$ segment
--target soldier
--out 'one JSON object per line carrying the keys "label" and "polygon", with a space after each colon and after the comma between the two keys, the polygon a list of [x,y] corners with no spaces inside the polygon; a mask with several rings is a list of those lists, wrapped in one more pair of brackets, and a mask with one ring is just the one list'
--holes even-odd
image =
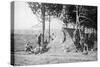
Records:
{"label": "soldier", "polygon": [[28,42],[25,46],[25,51],[27,52],[31,52],[32,50],[32,45],[31,47],[30,42]]}
{"label": "soldier", "polygon": [[39,48],[41,45],[41,43],[42,39],[41,41],[42,37],[42,35],[41,33],[38,37],[38,42]]}
{"label": "soldier", "polygon": [[84,42],[86,41],[85,28],[83,25],[81,28],[81,31],[80,35],[81,33],[80,39],[80,43],[82,47],[82,50],[83,54],[87,55],[88,53],[88,45]]}
{"label": "soldier", "polygon": [[39,48],[39,52],[41,52],[42,48],[42,34],[40,32],[40,35],[38,37],[38,42]]}

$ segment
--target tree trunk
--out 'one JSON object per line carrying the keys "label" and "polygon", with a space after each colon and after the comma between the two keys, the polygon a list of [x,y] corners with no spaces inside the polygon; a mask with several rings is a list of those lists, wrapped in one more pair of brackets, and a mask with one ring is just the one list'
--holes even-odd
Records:
{"label": "tree trunk", "polygon": [[49,14],[49,43],[50,41],[50,12]]}
{"label": "tree trunk", "polygon": [[75,30],[73,34],[73,38],[75,38],[76,32],[78,29],[78,6],[76,6],[76,25]]}
{"label": "tree trunk", "polygon": [[[76,41],[81,39],[78,37],[80,37],[79,28],[79,16],[78,5],[76,5],[76,25],[75,30],[73,34],[73,40],[76,47],[76,51],[77,50],[77,46],[79,46],[79,41]],[[79,39],[77,39],[77,38],[78,38]]]}
{"label": "tree trunk", "polygon": [[78,6],[76,4],[76,25],[75,30],[73,34],[74,42],[75,40],[76,37],[75,36],[77,32],[76,32],[78,29]]}
{"label": "tree trunk", "polygon": [[42,27],[43,25],[42,31],[43,29],[42,35],[43,33],[42,40],[42,47],[44,44],[44,40],[45,36],[44,38],[45,30],[45,7],[43,2],[42,5],[42,9],[41,7],[42,15]]}

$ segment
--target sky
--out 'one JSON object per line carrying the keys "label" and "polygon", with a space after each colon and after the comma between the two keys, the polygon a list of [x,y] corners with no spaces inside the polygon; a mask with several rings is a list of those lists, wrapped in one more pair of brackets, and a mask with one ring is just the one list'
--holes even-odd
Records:
{"label": "sky", "polygon": [[[22,1],[23,2],[19,1],[15,1],[15,9],[14,22],[14,29],[17,30],[29,30],[34,29],[35,30],[42,29],[42,23],[39,22],[38,19],[35,14],[33,14],[27,3]],[[55,18],[51,18],[51,28],[56,29],[60,29],[62,27],[62,23],[59,19]],[[44,22],[47,24],[45,25],[47,29],[48,27],[48,21]]]}

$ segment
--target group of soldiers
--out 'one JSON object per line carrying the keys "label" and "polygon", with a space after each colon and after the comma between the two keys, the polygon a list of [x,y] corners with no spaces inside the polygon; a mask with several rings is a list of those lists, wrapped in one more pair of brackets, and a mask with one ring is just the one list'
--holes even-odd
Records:
{"label": "group of soldiers", "polygon": [[[29,43],[31,42],[27,42],[25,46],[25,51],[29,53],[39,54],[43,53],[43,50],[46,49],[46,45],[48,44],[43,44],[42,46],[42,35],[41,32],[37,38],[37,44],[38,44],[34,49],[33,46]],[[47,41],[47,40],[46,39],[46,41]],[[44,45],[44,46],[43,47],[43,45]]]}
{"label": "group of soldiers", "polygon": [[[93,49],[94,44],[95,46],[94,42],[96,41],[93,40],[94,36],[94,33],[90,34],[91,33],[85,33],[85,27],[80,27],[82,28],[78,29],[75,31],[74,32],[75,36],[74,34],[74,43],[76,47],[77,51],[80,51],[84,53],[84,54],[88,54],[88,51]],[[75,35],[75,33],[76,33],[76,34]]]}
{"label": "group of soldiers", "polygon": [[[44,41],[42,41],[43,39],[43,34],[40,33],[38,37],[37,35],[37,44],[35,48],[33,48],[33,44],[32,44],[28,41],[25,46],[25,51],[28,53],[41,54],[47,51],[49,51],[47,50],[51,47],[47,47],[47,46],[49,42],[47,38],[44,38]],[[50,36],[50,39],[53,40],[53,38],[54,37]],[[54,36],[54,32],[52,35]]]}

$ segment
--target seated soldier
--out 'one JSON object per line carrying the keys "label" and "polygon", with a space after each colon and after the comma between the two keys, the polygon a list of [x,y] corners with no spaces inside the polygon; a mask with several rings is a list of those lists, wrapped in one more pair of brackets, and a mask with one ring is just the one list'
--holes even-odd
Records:
{"label": "seated soldier", "polygon": [[32,50],[32,45],[31,47],[30,42],[28,42],[25,46],[25,51],[27,52],[31,52]]}

